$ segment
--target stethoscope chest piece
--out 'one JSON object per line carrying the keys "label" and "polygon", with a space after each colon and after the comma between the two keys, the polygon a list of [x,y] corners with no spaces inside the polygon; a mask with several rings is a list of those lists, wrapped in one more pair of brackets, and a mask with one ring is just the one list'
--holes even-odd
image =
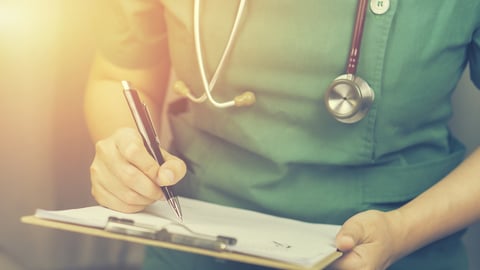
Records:
{"label": "stethoscope chest piece", "polygon": [[335,79],[329,87],[325,94],[324,98],[326,107],[329,113],[333,115],[335,119],[343,123],[351,124],[359,121],[365,117],[373,103],[374,97],[374,92],[370,87],[366,81],[359,77],[352,74],[343,74]]}

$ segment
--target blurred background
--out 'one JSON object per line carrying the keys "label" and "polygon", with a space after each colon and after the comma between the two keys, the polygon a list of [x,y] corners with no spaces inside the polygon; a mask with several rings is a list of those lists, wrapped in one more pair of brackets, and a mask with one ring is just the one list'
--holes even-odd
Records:
{"label": "blurred background", "polygon": [[[93,146],[88,137],[82,113],[82,95],[94,47],[93,0],[70,1],[66,0],[0,0],[0,116],[1,131],[0,136],[0,270],[50,269],[89,270],[112,269],[138,269],[143,253],[142,246],[59,231],[20,223],[20,216],[33,214],[36,208],[53,209],[75,208],[95,204],[90,195],[89,167],[93,154]],[[480,92],[475,90],[466,73],[454,95],[455,113],[451,128],[471,150],[480,144],[480,121],[472,122],[463,120],[480,114]],[[471,227],[464,238],[469,249],[472,269],[480,270],[480,222]]]}
{"label": "blurred background", "polygon": [[0,270],[33,269],[133,269],[141,263],[143,246],[107,240],[23,224],[19,222],[21,216],[33,214],[36,208],[53,209],[75,208],[96,204],[90,196],[89,167],[93,154],[93,145],[89,139],[82,114],[82,95],[94,47],[93,0],[70,1],[66,0],[0,0],[0,121],[1,125],[0,142],[0,227]]}

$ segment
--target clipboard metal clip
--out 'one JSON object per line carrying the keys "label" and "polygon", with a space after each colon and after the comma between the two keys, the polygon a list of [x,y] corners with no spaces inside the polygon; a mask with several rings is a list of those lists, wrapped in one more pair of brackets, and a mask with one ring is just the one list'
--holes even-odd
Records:
{"label": "clipboard metal clip", "polygon": [[178,223],[173,223],[167,226],[178,226],[188,231],[185,234],[181,233],[170,232],[166,227],[159,230],[150,226],[135,224],[134,220],[114,217],[110,216],[104,229],[109,232],[139,237],[182,245],[216,251],[227,251],[229,246],[236,245],[236,238],[225,236],[216,236],[199,233],[193,231],[183,224]]}

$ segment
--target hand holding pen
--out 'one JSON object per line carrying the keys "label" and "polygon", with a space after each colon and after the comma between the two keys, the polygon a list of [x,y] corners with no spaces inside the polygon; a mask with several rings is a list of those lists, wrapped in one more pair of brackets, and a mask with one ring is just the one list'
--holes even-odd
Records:
{"label": "hand holding pen", "polygon": [[[145,147],[151,156],[156,160],[159,165],[163,164],[165,161],[160,149],[160,143],[157,135],[147,107],[141,100],[136,90],[132,89],[127,81],[122,81],[122,85],[124,90],[124,94],[139,132],[142,137]],[[183,220],[180,203],[173,190],[173,186],[162,186],[161,188],[167,201],[176,215],[181,220]]]}

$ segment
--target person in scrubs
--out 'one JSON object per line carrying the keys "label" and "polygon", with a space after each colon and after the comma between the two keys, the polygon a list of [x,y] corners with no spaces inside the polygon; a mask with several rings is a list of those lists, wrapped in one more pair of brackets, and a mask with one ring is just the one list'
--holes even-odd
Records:
{"label": "person in scrubs", "polygon": [[[205,90],[203,74],[211,81],[226,48],[239,7],[239,1],[207,0],[199,2],[196,12],[193,0],[99,1],[99,41],[85,96],[86,120],[97,149],[91,167],[92,194],[100,205],[124,212],[140,211],[163,196],[160,186],[174,184],[178,195],[310,222],[344,225],[336,238],[337,246],[344,254],[331,269],[468,269],[468,262],[461,238],[464,228],[480,217],[480,150],[465,159],[465,147],[449,132],[448,123],[452,113],[450,97],[464,71],[468,66],[473,84],[480,88],[480,2],[476,0],[450,1],[368,0],[356,73],[366,81],[374,93],[374,99],[364,116],[354,123],[339,122],[326,107],[326,92],[334,79],[344,73],[351,46],[358,1],[293,0],[279,1],[274,0],[248,1],[238,24],[238,30],[211,94],[221,103],[248,91],[255,94],[255,104],[243,107],[218,108],[209,102],[197,103],[181,98],[166,107],[165,102],[171,72],[198,98]],[[129,80],[146,102],[155,124],[171,126],[172,145],[163,151],[167,161],[159,167],[145,149],[122,93],[120,80]],[[144,269],[267,269],[169,250],[147,247]],[[202,64],[198,60],[198,45],[195,36],[201,39]],[[161,123],[164,110],[169,123]]]}

